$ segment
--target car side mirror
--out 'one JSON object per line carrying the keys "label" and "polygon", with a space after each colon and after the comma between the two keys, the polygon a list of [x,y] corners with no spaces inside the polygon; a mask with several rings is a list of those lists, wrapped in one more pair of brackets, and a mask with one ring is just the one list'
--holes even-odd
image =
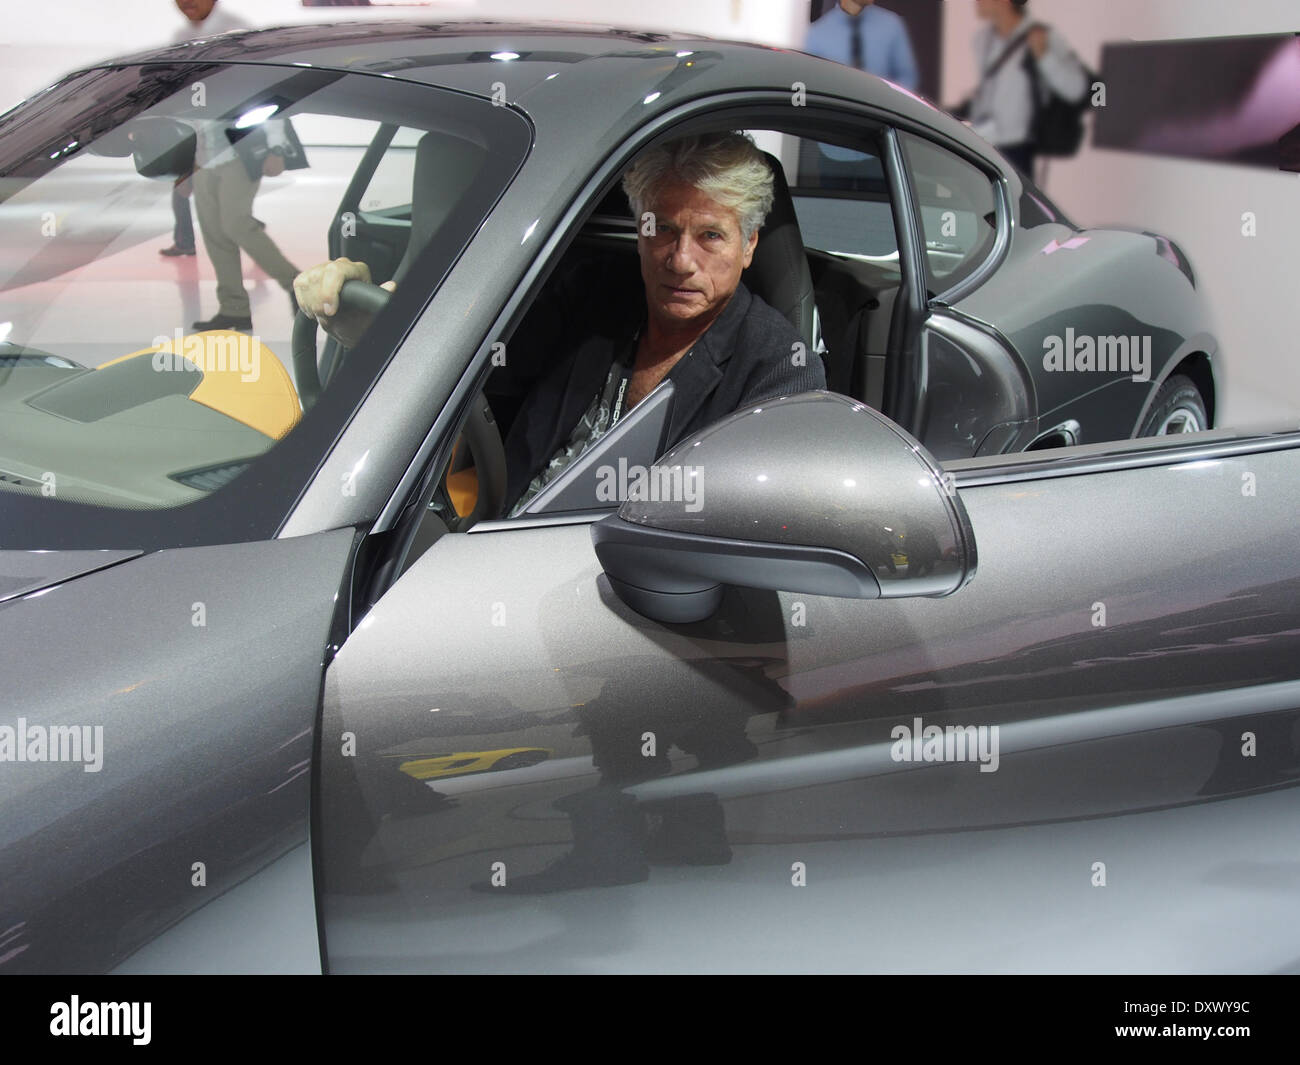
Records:
{"label": "car side mirror", "polygon": [[977,558],[974,534],[961,499],[938,464],[910,434],[864,404],[831,392],[811,392],[754,404],[689,437],[627,483],[626,500],[619,510],[591,526],[596,555],[616,594],[637,612],[662,623],[683,623],[704,620],[716,610],[726,585],[849,598],[940,597],[956,592],[974,576]]}

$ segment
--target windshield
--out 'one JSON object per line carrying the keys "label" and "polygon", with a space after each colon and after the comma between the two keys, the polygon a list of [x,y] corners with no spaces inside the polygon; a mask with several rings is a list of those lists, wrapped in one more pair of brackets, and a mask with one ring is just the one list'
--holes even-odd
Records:
{"label": "windshield", "polygon": [[[315,426],[314,445],[290,455],[306,478],[392,353],[392,348],[515,173],[530,140],[525,121],[488,101],[388,78],[314,69],[193,63],[83,71],[0,118],[0,495],[27,497],[49,507],[76,504],[127,511],[197,503],[238,480],[281,442]],[[302,270],[340,255],[367,262],[378,285],[419,259],[418,284],[408,283],[349,350],[317,348],[324,390],[315,408],[315,368],[293,358],[293,278]],[[248,505],[288,506],[297,490],[286,482],[282,498]],[[414,195],[418,158],[426,192]]]}

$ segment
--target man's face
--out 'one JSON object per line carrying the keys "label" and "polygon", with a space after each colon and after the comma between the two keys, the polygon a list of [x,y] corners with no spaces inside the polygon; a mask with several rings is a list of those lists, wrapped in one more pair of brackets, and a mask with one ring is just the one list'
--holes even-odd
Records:
{"label": "man's face", "polygon": [[1010,7],[1008,0],[976,0],[976,11],[977,17],[987,20],[991,20],[999,16],[1006,9]]}
{"label": "man's face", "polygon": [[216,0],[176,0],[176,5],[183,15],[193,22],[198,23],[206,19],[215,5]]}
{"label": "man's face", "polygon": [[649,315],[672,330],[700,321],[709,322],[718,315],[736,290],[743,270],[750,264],[757,241],[757,231],[742,241],[740,220],[735,209],[725,207],[691,185],[669,179],[660,184],[654,202],[647,207],[654,215],[655,235],[645,236],[644,225],[637,239]]}
{"label": "man's face", "polygon": [[839,5],[841,9],[851,16],[855,16],[861,13],[864,8],[872,4],[875,0],[839,0]]}

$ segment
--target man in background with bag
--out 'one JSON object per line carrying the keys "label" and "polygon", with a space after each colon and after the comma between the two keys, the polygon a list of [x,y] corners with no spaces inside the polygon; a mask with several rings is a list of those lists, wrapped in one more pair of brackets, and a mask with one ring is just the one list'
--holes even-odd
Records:
{"label": "man in background with bag", "polygon": [[988,24],[977,33],[974,44],[981,77],[972,99],[955,113],[969,122],[975,132],[993,144],[1021,172],[1032,177],[1034,161],[1045,148],[1043,118],[1053,94],[1075,108],[1087,97],[1089,75],[1058,32],[1042,24],[1031,22],[1027,14],[1028,0],[976,0],[977,15]]}
{"label": "man in background with bag", "polygon": [[213,318],[192,323],[195,330],[228,329],[247,331],[252,329],[250,300],[243,284],[241,251],[246,253],[289,294],[294,312],[293,281],[300,270],[287,259],[251,212],[263,176],[277,176],[285,170],[307,166],[305,151],[288,121],[269,118],[244,131],[234,127],[233,121],[208,121],[199,129],[194,180],[194,201],[206,250],[217,277],[218,312]]}

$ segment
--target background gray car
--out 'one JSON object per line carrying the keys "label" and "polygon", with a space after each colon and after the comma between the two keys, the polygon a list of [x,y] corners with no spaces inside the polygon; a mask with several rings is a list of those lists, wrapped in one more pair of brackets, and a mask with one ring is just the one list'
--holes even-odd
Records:
{"label": "background gray car", "polygon": [[[0,362],[0,619],[6,694],[0,725],[0,970],[120,971],[1295,970],[1293,853],[1297,821],[1297,434],[1212,432],[1216,348],[1184,255],[1164,237],[1077,229],[960,124],[887,83],[804,56],[720,42],[621,32],[390,24],[273,30],[142,56],[79,73],[0,118],[0,302],[11,328]],[[829,389],[745,410],[679,446],[670,464],[698,454],[706,506],[592,499],[597,468],[655,461],[675,396],[663,389],[520,518],[499,518],[500,435],[545,365],[510,361],[556,272],[585,257],[618,263],[634,252],[617,177],[647,143],[691,130],[750,129],[787,180],[745,283],[787,315],[828,370]],[[250,272],[255,337],[184,338],[192,301],[211,294],[210,276],[135,251],[169,227],[170,186],[124,133],[146,118],[228,130],[266,107],[294,122],[312,167],[263,179],[257,212],[299,266],[344,253],[401,282],[356,347],[314,349],[278,290]],[[468,452],[476,474],[467,505],[458,486]]]}

